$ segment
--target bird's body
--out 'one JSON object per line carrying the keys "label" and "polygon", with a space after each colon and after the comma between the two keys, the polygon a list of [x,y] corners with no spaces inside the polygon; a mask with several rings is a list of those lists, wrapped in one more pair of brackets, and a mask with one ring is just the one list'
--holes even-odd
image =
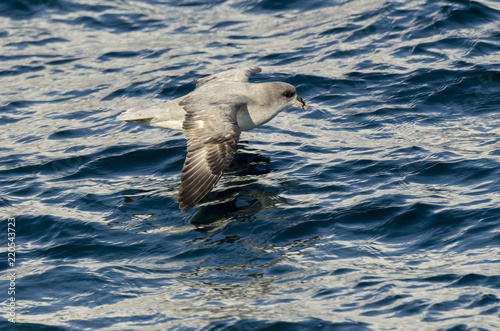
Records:
{"label": "bird's body", "polygon": [[231,69],[200,79],[194,91],[180,98],[166,102],[159,107],[145,109],[135,108],[122,113],[117,119],[175,130],[183,130],[188,140],[188,151],[181,177],[181,187],[179,195],[180,209],[185,211],[197,204],[215,185],[226,168],[232,161],[241,131],[250,130],[269,121],[285,108],[296,106],[307,109],[307,104],[296,95],[295,88],[291,85],[283,82],[253,83],[248,83],[248,78],[255,73],[260,72],[260,68],[253,67],[242,69]]}

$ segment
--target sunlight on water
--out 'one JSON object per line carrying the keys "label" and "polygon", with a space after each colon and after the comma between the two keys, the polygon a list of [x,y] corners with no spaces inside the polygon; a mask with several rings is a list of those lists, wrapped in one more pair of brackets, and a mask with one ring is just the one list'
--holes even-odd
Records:
{"label": "sunlight on water", "polygon": [[[498,217],[500,210],[498,88],[500,84],[498,26],[500,7],[497,1],[270,1],[186,1],[136,0],[129,2],[8,0],[0,5],[1,89],[0,201],[5,234],[9,217],[16,217],[16,326],[28,329],[191,329],[195,330],[324,329],[380,330],[463,329],[493,330],[498,328],[499,244]],[[295,86],[310,108],[286,110],[266,125],[241,135],[235,159],[213,191],[195,209],[182,213],[177,202],[186,144],[183,133],[116,121],[117,114],[134,107],[150,107],[193,91],[197,79],[227,68],[259,65],[263,70],[251,82],[285,81]],[[2,287],[7,292],[13,267],[4,259]],[[7,312],[0,324],[4,329],[12,328]],[[0,252],[8,255],[7,236]]]}

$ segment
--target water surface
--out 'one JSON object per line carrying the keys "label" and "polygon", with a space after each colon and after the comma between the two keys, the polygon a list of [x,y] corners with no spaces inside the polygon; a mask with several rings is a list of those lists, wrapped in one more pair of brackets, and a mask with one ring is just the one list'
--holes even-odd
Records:
{"label": "water surface", "polygon": [[[6,303],[9,269],[7,262],[7,218],[16,218],[17,325],[22,330],[159,330],[333,330],[491,330],[500,328],[499,216],[500,212],[500,70],[500,4],[495,1],[368,1],[364,0],[342,1],[181,1],[5,0],[0,5],[0,140],[0,208],[4,235],[1,290]],[[176,203],[186,144],[182,133],[115,121],[116,116],[125,109],[179,97],[193,90],[197,79],[228,67],[261,66],[264,71],[251,79],[256,82],[280,80],[293,84],[311,108],[286,110],[264,127],[242,134],[235,160],[215,189],[199,206],[183,214]],[[0,321],[3,330],[12,328],[5,309]]]}

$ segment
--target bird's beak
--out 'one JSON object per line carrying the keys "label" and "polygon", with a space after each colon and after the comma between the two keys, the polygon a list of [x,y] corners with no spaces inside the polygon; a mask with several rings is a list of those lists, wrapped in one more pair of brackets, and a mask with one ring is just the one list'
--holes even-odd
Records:
{"label": "bird's beak", "polygon": [[308,105],[307,103],[303,101],[303,99],[297,96],[297,97],[293,102],[293,106],[298,107],[300,107],[306,110],[308,109]]}

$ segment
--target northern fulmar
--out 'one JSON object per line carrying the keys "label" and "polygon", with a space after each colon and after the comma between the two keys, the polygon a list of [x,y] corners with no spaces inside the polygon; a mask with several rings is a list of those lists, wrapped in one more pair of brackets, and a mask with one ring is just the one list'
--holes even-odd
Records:
{"label": "northern fulmar", "polygon": [[294,87],[285,82],[248,83],[249,77],[261,71],[257,66],[239,69],[230,69],[199,79],[194,90],[185,96],[166,102],[159,107],[145,109],[135,108],[128,110],[119,115],[116,119],[176,130],[183,130],[187,140],[187,154],[181,174],[181,183],[178,201],[183,212],[192,208],[207,194],[211,191],[233,159],[241,131],[247,131],[266,123],[283,110],[290,107],[300,107],[307,110],[308,105],[298,96]]}

